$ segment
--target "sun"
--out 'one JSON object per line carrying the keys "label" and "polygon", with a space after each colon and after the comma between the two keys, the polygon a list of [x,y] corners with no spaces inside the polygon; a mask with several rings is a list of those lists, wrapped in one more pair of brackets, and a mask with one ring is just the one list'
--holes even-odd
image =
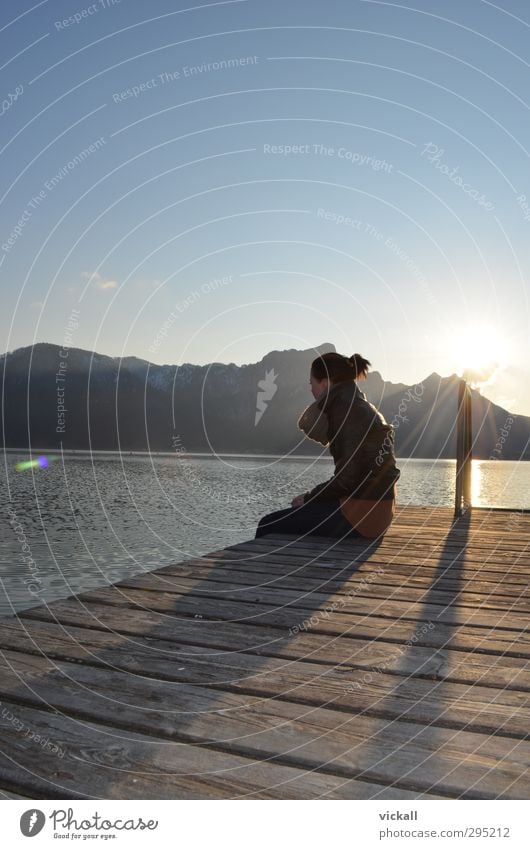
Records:
{"label": "sun", "polygon": [[452,334],[453,339],[451,348],[456,366],[457,373],[468,380],[468,382],[478,385],[486,385],[494,380],[499,370],[505,368],[509,358],[509,342],[493,324],[483,323],[478,323],[465,326]]}

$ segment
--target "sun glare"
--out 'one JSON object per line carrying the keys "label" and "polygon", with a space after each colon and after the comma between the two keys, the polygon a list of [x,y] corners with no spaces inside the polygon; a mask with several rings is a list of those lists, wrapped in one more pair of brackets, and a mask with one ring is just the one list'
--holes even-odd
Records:
{"label": "sun glare", "polygon": [[500,369],[505,368],[509,357],[509,344],[493,325],[486,324],[471,325],[453,334],[453,344],[452,349],[454,353],[457,367],[457,373],[467,379],[471,383],[486,385],[493,380]]}

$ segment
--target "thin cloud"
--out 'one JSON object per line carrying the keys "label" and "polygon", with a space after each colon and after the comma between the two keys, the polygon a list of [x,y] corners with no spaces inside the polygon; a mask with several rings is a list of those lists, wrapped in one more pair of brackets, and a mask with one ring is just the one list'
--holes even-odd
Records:
{"label": "thin cloud", "polygon": [[91,272],[85,271],[81,273],[81,277],[91,282],[94,287],[100,290],[111,290],[117,288],[119,284],[116,280],[103,278],[97,271]]}

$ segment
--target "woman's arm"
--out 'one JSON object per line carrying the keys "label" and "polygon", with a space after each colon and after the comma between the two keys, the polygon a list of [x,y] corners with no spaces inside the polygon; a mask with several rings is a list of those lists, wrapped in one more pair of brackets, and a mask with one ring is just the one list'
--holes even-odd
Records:
{"label": "woman's arm", "polygon": [[333,442],[334,453],[337,458],[334,475],[328,480],[319,484],[304,494],[304,504],[312,502],[334,501],[355,494],[356,489],[368,479],[371,473],[371,469],[366,469],[364,458],[362,463],[359,452],[359,444],[361,440],[354,434],[344,428],[335,435]]}

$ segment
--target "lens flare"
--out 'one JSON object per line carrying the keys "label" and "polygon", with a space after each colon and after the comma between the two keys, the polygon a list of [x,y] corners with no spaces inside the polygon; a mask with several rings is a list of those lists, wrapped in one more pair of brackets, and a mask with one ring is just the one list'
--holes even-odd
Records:
{"label": "lens flare", "polygon": [[16,471],[25,471],[34,468],[39,468],[43,469],[48,467],[50,463],[59,458],[52,456],[48,457],[44,455],[40,455],[37,459],[17,462],[15,466]]}

